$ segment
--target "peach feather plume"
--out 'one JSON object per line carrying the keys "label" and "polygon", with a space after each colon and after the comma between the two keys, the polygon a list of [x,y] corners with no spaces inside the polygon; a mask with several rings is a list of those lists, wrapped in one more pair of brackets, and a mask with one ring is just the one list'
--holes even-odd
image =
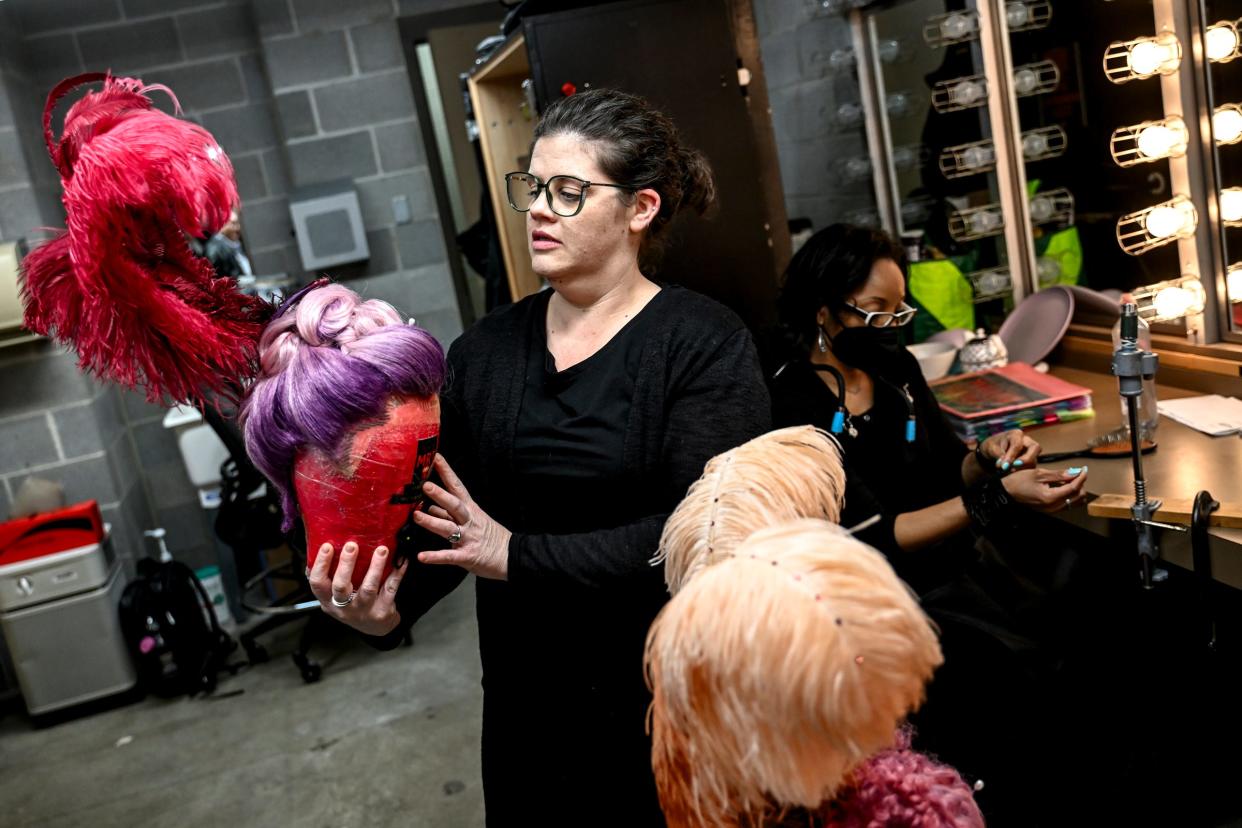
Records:
{"label": "peach feather plume", "polygon": [[845,492],[845,476],[839,445],[827,432],[810,426],[796,426],[768,432],[708,461],[703,476],[691,486],[685,498],[666,522],[654,563],[663,563],[670,593],[675,595],[694,574],[734,549],[756,529],[803,517],[816,517],[838,523]]}
{"label": "peach feather plume", "polygon": [[851,772],[891,745],[901,720],[922,702],[925,684],[943,660],[934,629],[911,592],[882,555],[838,526],[846,481],[838,445],[827,433],[808,426],[773,431],[713,459],[666,524],[659,551],[672,597],[649,630],[645,655],[646,677],[653,694],[650,721],[657,788],[668,825],[685,827],[758,826],[788,808],[816,809],[850,784]]}

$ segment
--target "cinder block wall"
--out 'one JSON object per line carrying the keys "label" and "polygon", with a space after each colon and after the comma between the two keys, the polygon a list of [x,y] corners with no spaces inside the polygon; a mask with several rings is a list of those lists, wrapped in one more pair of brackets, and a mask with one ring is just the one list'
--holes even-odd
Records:
{"label": "cinder block wall", "polygon": [[835,120],[839,105],[861,100],[853,67],[838,70],[829,61],[834,52],[852,47],[848,19],[826,12],[818,0],[753,0],[770,101],[788,217],[810,217],[816,229],[850,218],[875,206],[870,179],[850,183],[840,174],[843,159],[869,154],[862,128],[844,129]]}

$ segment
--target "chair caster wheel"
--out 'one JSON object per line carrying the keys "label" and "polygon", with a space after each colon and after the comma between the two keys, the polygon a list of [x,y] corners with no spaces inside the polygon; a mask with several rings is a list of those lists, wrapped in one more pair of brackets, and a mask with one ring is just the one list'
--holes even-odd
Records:
{"label": "chair caster wheel", "polygon": [[299,669],[304,683],[314,683],[321,679],[322,673],[322,667],[317,663],[312,661],[306,656],[295,653],[292,657]]}

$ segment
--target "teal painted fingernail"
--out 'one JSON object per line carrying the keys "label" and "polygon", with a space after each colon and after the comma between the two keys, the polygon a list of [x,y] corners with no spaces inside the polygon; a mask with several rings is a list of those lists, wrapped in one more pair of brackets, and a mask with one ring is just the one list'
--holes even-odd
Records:
{"label": "teal painted fingernail", "polygon": [[1002,462],[1002,460],[998,458],[996,461],[996,466],[999,467],[1001,466]]}
{"label": "teal painted fingernail", "polygon": [[1010,467],[1010,462],[1006,461],[1001,465],[1002,470],[1008,470]]}
{"label": "teal painted fingernail", "polygon": [[1015,460],[1013,464],[1015,468],[1016,467],[1024,465],[1024,461],[1019,460]]}
{"label": "teal painted fingernail", "polygon": [[1076,476],[1080,474],[1086,470],[1086,467],[1072,467],[1066,470],[1066,474],[1072,476]]}

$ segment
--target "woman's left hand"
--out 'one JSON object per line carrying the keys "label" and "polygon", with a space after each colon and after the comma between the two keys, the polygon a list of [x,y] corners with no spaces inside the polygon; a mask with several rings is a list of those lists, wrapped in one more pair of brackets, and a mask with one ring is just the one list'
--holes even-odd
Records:
{"label": "woman's left hand", "polygon": [[414,519],[419,526],[452,542],[452,549],[419,552],[418,559],[423,563],[457,565],[478,576],[498,580],[508,580],[508,546],[512,533],[488,516],[473,500],[465,487],[442,455],[436,454],[434,466],[446,488],[430,482],[425,483],[423,489],[433,502],[427,513],[415,512]]}
{"label": "woman's left hand", "polygon": [[1035,467],[1041,450],[1040,445],[1020,430],[1012,430],[990,436],[979,446],[979,453],[989,460],[994,461],[996,471],[1003,472]]}

